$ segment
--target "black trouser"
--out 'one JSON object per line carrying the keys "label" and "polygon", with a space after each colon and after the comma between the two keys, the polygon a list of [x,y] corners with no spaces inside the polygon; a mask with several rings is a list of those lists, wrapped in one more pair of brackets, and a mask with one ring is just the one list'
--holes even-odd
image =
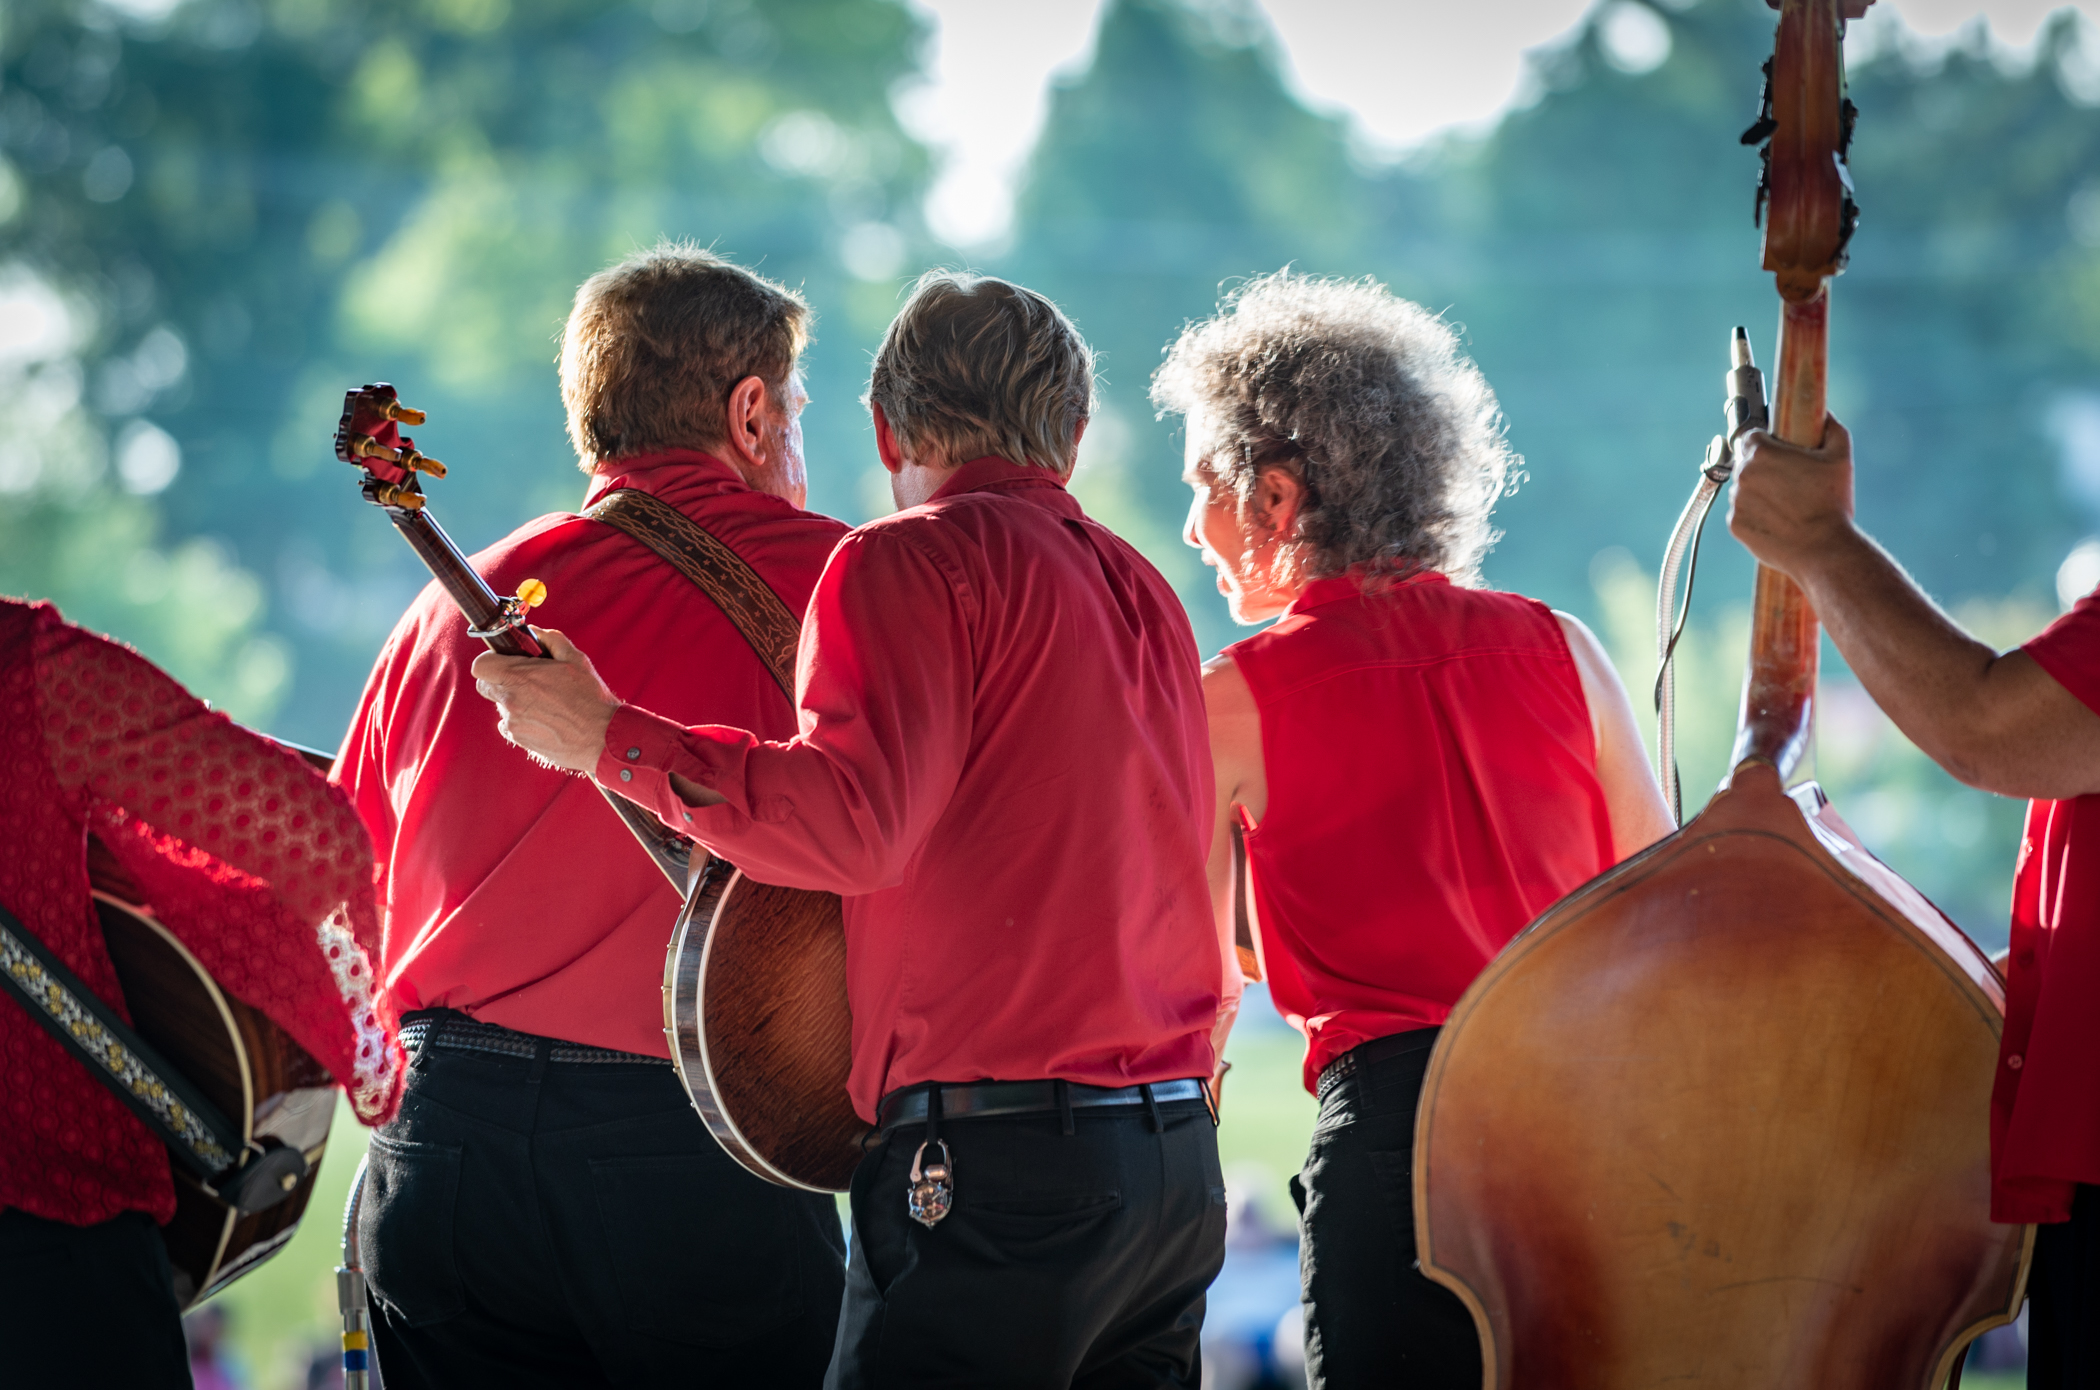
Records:
{"label": "black trouser", "polygon": [[156,1223],[145,1213],[129,1212],[92,1226],[76,1226],[9,1209],[0,1212],[0,1383],[21,1387],[121,1386],[128,1390],[191,1390],[189,1362],[166,1249]]}
{"label": "black trouser", "polygon": [[1424,1029],[1365,1044],[1346,1058],[1352,1068],[1323,1094],[1307,1162],[1290,1186],[1304,1219],[1301,1258],[1308,1380],[1312,1390],[1404,1385],[1413,1390],[1479,1390],[1483,1366],[1473,1319],[1455,1294],[1419,1273],[1413,1215],[1413,1146],[1417,1101],[1438,1029]]}
{"label": "black trouser", "polygon": [[771,1186],[734,1164],[707,1133],[668,1064],[549,1062],[544,1044],[536,1058],[509,1058],[424,1046],[412,1064],[400,1117],[373,1135],[359,1228],[381,1368],[389,1390],[441,1387],[816,1386],[832,1349],[842,1285],[843,1240],[833,1200]]}
{"label": "black trouser", "polygon": [[2040,1225],[2037,1230],[2029,1287],[2028,1360],[2027,1383],[2031,1390],[2081,1390],[2100,1385],[2100,1188],[2082,1184],[2076,1187],[2071,1217],[2067,1222]]}
{"label": "black trouser", "polygon": [[906,1214],[908,1175],[927,1126],[922,1122],[896,1126],[857,1168],[851,1188],[854,1235],[837,1350],[826,1386],[838,1390],[884,1387],[1196,1387],[1205,1290],[1222,1264],[1226,1208],[1213,1122],[1201,1101],[1160,1104],[1157,1131],[1145,1106],[1079,1108],[1068,1135],[1058,1114],[943,1119],[938,1129],[954,1161],[953,1208],[934,1228],[924,1228]]}

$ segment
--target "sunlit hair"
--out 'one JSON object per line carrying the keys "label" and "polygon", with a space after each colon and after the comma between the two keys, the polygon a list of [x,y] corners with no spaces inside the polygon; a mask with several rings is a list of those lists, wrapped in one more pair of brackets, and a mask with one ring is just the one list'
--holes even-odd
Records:
{"label": "sunlit hair", "polygon": [[571,439],[584,472],[594,471],[601,462],[659,449],[716,447],[727,435],[726,402],[736,383],[752,375],[762,379],[774,401],[782,400],[798,357],[808,341],[814,316],[801,295],[689,243],[665,241],[592,276],[580,286],[565,330],[560,361],[561,386]]}
{"label": "sunlit hair", "polygon": [[1195,443],[1219,482],[1246,507],[1262,466],[1289,467],[1303,482],[1306,496],[1294,542],[1295,567],[1305,579],[1333,577],[1354,569],[1374,577],[1434,569],[1461,583],[1478,584],[1480,561],[1496,538],[1488,519],[1519,460],[1508,451],[1496,396],[1443,320],[1374,282],[1319,279],[1286,270],[1252,280],[1226,297],[1216,317],[1187,327],[1154,377],[1151,397],[1162,413],[1181,413],[1206,434]]}
{"label": "sunlit hair", "polygon": [[881,409],[905,455],[919,461],[952,464],[992,455],[1066,474],[1073,465],[1079,432],[1093,409],[1094,355],[1066,316],[1046,297],[1003,280],[944,270],[924,273],[888,330],[874,360],[867,401]]}

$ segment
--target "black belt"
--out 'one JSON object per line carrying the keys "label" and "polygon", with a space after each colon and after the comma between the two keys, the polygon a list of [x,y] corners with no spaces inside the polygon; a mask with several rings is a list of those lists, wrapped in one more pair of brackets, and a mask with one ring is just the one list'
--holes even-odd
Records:
{"label": "black belt", "polygon": [[1205,1082],[1192,1078],[1116,1088],[1050,1080],[918,1086],[886,1096],[879,1110],[881,1132],[928,1119],[928,1094],[939,1089],[942,1120],[1036,1114],[1057,1114],[1068,1108],[1156,1105],[1185,1101],[1209,1102]]}
{"label": "black belt", "polygon": [[1356,1073],[1359,1067],[1379,1063],[1399,1056],[1432,1049],[1441,1028],[1433,1027],[1405,1032],[1370,1041],[1342,1054],[1324,1068],[1317,1079],[1316,1098],[1322,1100],[1337,1086]]}
{"label": "black belt", "polygon": [[603,1063],[669,1065],[668,1059],[547,1038],[480,1022],[448,1009],[413,1012],[403,1017],[399,1035],[405,1050],[414,1057],[424,1048],[507,1057],[530,1061],[540,1056],[544,1045],[546,1061],[557,1063]]}

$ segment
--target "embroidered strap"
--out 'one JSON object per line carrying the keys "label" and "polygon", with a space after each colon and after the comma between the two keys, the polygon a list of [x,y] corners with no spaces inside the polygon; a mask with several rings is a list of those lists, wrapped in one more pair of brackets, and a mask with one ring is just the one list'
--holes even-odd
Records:
{"label": "embroidered strap", "polygon": [[0,984],[40,1023],[90,1068],[91,1073],[166,1143],[175,1159],[207,1182],[234,1166],[244,1147],[239,1131],[88,989],[11,913],[0,907]]}
{"label": "embroidered strap", "polygon": [[792,704],[794,697],[794,664],[800,629],[800,621],[749,563],[678,509],[643,491],[625,488],[612,491],[582,515],[615,528],[650,550],[700,588],[739,631]]}

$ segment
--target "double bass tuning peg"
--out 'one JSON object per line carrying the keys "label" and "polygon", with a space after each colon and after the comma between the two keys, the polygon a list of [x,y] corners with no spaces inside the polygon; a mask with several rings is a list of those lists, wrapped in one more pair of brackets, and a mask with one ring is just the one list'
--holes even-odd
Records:
{"label": "double bass tuning peg", "polygon": [[420,426],[427,421],[427,413],[401,404],[397,399],[386,401],[382,412],[387,419],[410,426]]}

